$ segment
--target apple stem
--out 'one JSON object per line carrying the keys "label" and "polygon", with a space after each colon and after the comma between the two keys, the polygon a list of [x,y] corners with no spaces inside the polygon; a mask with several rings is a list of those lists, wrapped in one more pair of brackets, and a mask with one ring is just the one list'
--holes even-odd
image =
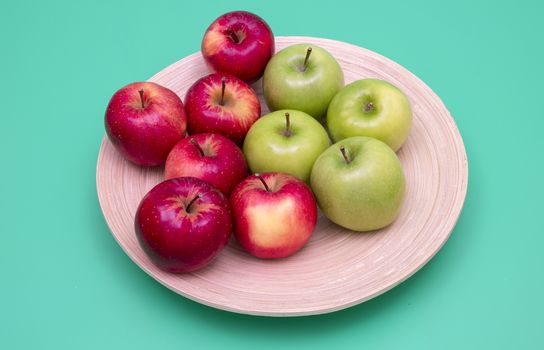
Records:
{"label": "apple stem", "polygon": [[264,186],[267,192],[270,192],[271,191],[264,179],[259,173],[255,173],[254,175],[259,179]]}
{"label": "apple stem", "polygon": [[340,146],[340,150],[343,156],[343,157],[347,164],[349,164],[351,161],[344,146],[342,146],[344,145]]}
{"label": "apple stem", "polygon": [[304,72],[307,69],[308,61],[312,51],[312,48],[310,47],[308,47],[307,50],[303,66]]}
{"label": "apple stem", "polygon": [[292,135],[290,128],[290,114],[287,112],[285,112],[286,126],[286,128],[284,132],[284,136],[289,137]]}
{"label": "apple stem", "polygon": [[141,107],[142,109],[145,108],[144,97],[144,90],[143,88],[139,90],[138,90],[140,98],[141,103]]}
{"label": "apple stem", "polygon": [[191,144],[195,146],[198,150],[201,156],[204,157],[205,155],[201,147],[195,139],[191,138],[190,141]]}
{"label": "apple stem", "polygon": [[229,28],[228,33],[229,39],[233,42],[237,44],[240,43],[240,39],[236,32],[230,29]]}
{"label": "apple stem", "polygon": [[368,102],[365,107],[364,110],[365,112],[369,112],[373,110],[374,108],[374,106],[372,102]]}
{"label": "apple stem", "polygon": [[187,205],[185,209],[186,212],[189,213],[191,208],[191,207],[195,201],[201,198],[202,198],[202,196],[201,194],[197,194]]}
{"label": "apple stem", "polygon": [[219,103],[222,107],[224,104],[224,96],[226,84],[225,79],[223,76],[221,80],[222,87],[221,94],[221,98]]}

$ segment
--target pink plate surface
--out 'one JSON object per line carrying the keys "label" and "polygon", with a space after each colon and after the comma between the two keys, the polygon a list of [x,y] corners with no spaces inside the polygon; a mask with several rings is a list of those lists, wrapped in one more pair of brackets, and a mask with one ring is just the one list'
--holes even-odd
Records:
{"label": "pink plate surface", "polygon": [[[401,213],[395,222],[387,228],[371,233],[355,233],[339,227],[320,215],[317,227],[309,243],[294,256],[278,261],[259,260],[246,254],[233,240],[211,265],[195,273],[178,275],[162,272],[150,261],[139,245],[134,232],[134,215],[139,202],[146,192],[163,179],[162,169],[145,169],[134,166],[120,156],[105,137],[102,143],[97,164],[97,188],[100,204],[109,227],[121,247],[137,265],[166,287],[186,297],[210,306],[239,313],[275,316],[311,315],[335,311],[366,301],[394,287],[413,274],[432,258],[447,240],[460,214],[467,190],[468,166],[463,142],[454,121],[439,97],[419,79],[407,70],[389,59],[363,48],[333,40],[305,37],[276,37],[277,50],[296,43],[309,43],[319,45],[333,54],[344,70],[346,83],[359,79],[372,77],[387,80],[402,89],[410,99],[414,114],[414,125],[407,142],[398,153],[404,168],[407,180],[407,190]],[[194,81],[209,73],[200,54],[195,53],[175,63],[156,74],[149,80],[169,87],[183,98],[187,90]],[[261,81],[253,85],[262,100]],[[263,114],[269,112],[263,102]]]}

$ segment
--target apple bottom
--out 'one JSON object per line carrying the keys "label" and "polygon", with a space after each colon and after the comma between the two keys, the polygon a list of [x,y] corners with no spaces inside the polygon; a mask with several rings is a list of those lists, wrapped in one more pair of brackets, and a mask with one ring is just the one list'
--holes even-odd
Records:
{"label": "apple bottom", "polygon": [[185,273],[198,270],[211,263],[215,258],[224,248],[228,244],[228,239],[223,238],[213,243],[209,243],[212,235],[207,231],[220,232],[225,229],[219,226],[215,227],[208,225],[205,229],[201,230],[190,228],[180,230],[177,237],[172,237],[169,241],[169,248],[161,247],[143,234],[138,227],[136,227],[138,238],[141,246],[146,253],[157,266],[163,270],[172,273]]}

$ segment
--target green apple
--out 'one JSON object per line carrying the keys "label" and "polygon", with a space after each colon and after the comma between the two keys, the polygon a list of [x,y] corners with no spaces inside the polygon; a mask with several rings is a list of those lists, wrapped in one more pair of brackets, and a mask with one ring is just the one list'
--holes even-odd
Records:
{"label": "green apple", "polygon": [[321,124],[309,115],[303,112],[292,110],[281,110],[267,114],[256,121],[250,129],[243,144],[243,149],[249,168],[253,173],[274,172],[279,172],[291,174],[304,181],[309,182],[310,173],[315,160],[330,144],[327,133]]}
{"label": "green apple", "polygon": [[328,105],[333,97],[344,86],[344,78],[342,70],[335,58],[326,50],[316,45],[310,44],[296,44],[283,49],[272,57],[266,67],[263,78],[263,90],[266,103],[271,111],[282,109],[293,109],[302,111],[320,120],[326,115]]}
{"label": "green apple", "polygon": [[321,210],[330,220],[343,227],[357,231],[368,231],[382,228],[392,223],[399,213],[403,199],[405,187],[405,180],[404,173],[399,160],[391,148],[377,139],[359,136],[348,138],[332,145],[320,155],[314,164],[311,175],[311,185]]}
{"label": "green apple", "polygon": [[412,113],[409,101],[405,94],[395,86],[383,80],[371,79],[362,79],[347,85],[336,94],[329,105],[327,115],[327,125],[332,138],[336,142],[354,136],[364,136],[373,137],[387,143],[395,152],[401,147],[407,138],[412,124]]}

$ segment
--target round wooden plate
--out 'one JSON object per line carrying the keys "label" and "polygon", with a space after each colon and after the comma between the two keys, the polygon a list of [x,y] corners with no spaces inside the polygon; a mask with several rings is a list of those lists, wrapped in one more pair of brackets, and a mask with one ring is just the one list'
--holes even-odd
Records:
{"label": "round wooden plate", "polygon": [[[307,37],[276,37],[277,50],[296,43],[311,43],[321,46],[333,54],[343,68],[346,84],[359,79],[372,77],[386,80],[397,86],[409,96],[414,114],[413,128],[407,142],[398,153],[407,177],[407,190],[401,213],[395,222],[387,228],[369,233],[355,233],[339,227],[320,214],[316,230],[308,243],[300,252],[286,259],[274,261],[256,259],[244,252],[233,240],[211,265],[197,272],[179,275],[162,272],[148,258],[139,245],[134,230],[134,215],[139,202],[146,192],[163,179],[163,169],[145,169],[133,165],[121,157],[105,137],[102,143],[97,164],[97,187],[100,204],[107,222],[116,240],[133,261],[151,276],[168,288],[188,298],[210,306],[239,313],[274,316],[311,315],[335,311],[366,301],[394,287],[412,275],[434,256],[447,240],[460,214],[467,190],[468,166],[463,142],[454,121],[438,96],[419,79],[407,70],[389,59],[365,49],[338,41]],[[195,53],[169,66],[150,79],[173,90],[183,99],[187,89],[199,78],[209,73],[200,53]],[[260,96],[264,113],[269,112],[263,100],[261,82],[252,85]]]}

